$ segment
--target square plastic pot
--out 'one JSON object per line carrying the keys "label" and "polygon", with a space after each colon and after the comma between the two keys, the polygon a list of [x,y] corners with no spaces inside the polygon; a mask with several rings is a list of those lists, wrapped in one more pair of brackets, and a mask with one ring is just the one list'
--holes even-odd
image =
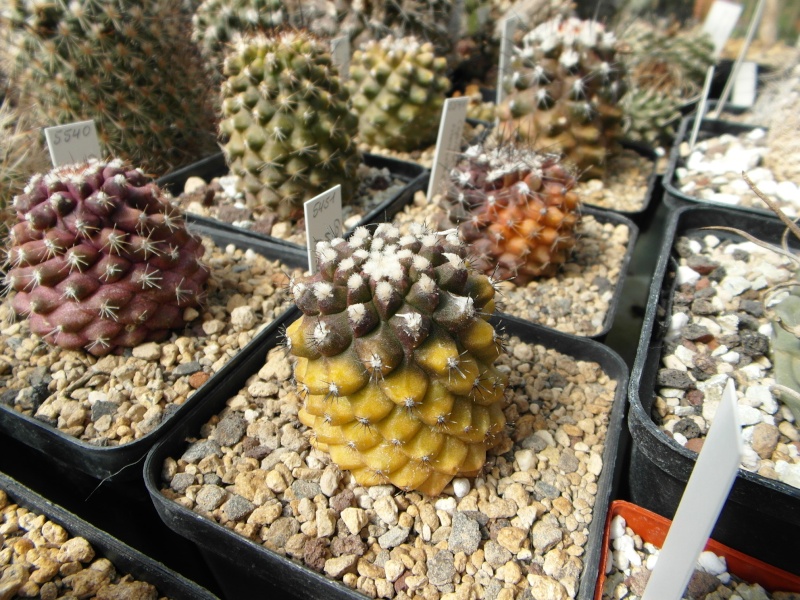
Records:
{"label": "square plastic pot", "polygon": [[156,586],[160,597],[168,597],[174,600],[215,600],[217,596],[156,561],[143,554],[50,501],[44,498],[10,477],[0,472],[0,487],[9,497],[10,501],[39,515],[43,515],[49,520],[61,526],[73,537],[82,537],[90,543],[99,557],[103,557],[111,561],[118,572],[130,574],[138,580],[144,581]]}
{"label": "square plastic pot", "polygon": [[[364,153],[364,163],[368,166],[381,169],[387,168],[394,178],[402,180],[406,185],[364,215],[359,222],[358,226],[385,221],[385,209],[391,204],[398,201],[411,202],[416,191],[424,189],[428,182],[429,170],[415,163],[369,153]],[[181,194],[188,177],[199,177],[209,182],[214,178],[228,174],[229,170],[224,154],[220,152],[158,179],[155,183],[167,189],[174,195]],[[305,247],[279,238],[258,233],[214,219],[187,213],[188,222],[210,225],[246,236],[306,251]]]}
{"label": "square plastic pot", "polygon": [[[209,566],[226,598],[234,599],[252,597],[257,592],[265,596],[270,591],[281,597],[343,599],[364,599],[363,595],[339,582],[333,581],[307,567],[280,555],[218,524],[163,496],[160,492],[162,466],[166,458],[182,454],[187,446],[187,438],[195,437],[210,417],[220,412],[230,397],[254,374],[264,365],[268,352],[279,343],[280,332],[273,330],[259,340],[260,346],[237,366],[227,379],[225,387],[218,387],[155,447],[146,458],[144,469],[145,483],[158,512],[168,527],[195,543],[206,558]],[[602,530],[610,499],[615,496],[622,469],[620,446],[627,379],[627,367],[618,355],[597,342],[552,331],[512,317],[501,315],[493,318],[493,324],[502,326],[507,334],[519,337],[525,342],[543,345],[580,360],[597,362],[607,375],[618,383],[610,415],[603,457],[603,471],[597,481],[598,489],[584,560],[584,573],[591,575],[581,578],[577,598],[590,600],[594,595],[595,578],[600,562]],[[299,311],[287,315],[284,324],[289,324],[299,316]]]}
{"label": "square plastic pot", "polygon": [[[761,215],[769,215],[773,214],[766,208],[761,209],[742,206],[734,206],[703,199],[680,191],[675,170],[685,165],[685,161],[680,155],[680,147],[683,142],[690,139],[695,120],[695,116],[688,116],[683,119],[671,150],[669,160],[663,178],[663,184],[665,189],[664,200],[668,207],[675,209],[687,206],[715,206],[727,208],[738,211]],[[701,141],[726,134],[738,135],[749,132],[757,128],[757,126],[746,124],[706,118],[701,124],[697,140]]]}
{"label": "square plastic pot", "polygon": [[[160,425],[148,434],[130,443],[117,446],[102,447],[90,444],[64,433],[40,420],[17,412],[4,404],[0,404],[0,432],[37,450],[63,468],[74,470],[97,480],[123,482],[141,478],[141,468],[137,464],[160,438],[196,404],[200,402],[218,382],[224,380],[255,347],[255,338],[215,374],[184,403],[175,407],[175,411],[165,415]],[[212,225],[190,224],[190,229],[196,233],[210,237],[221,248],[231,244],[243,249],[251,249],[257,253],[291,267],[307,268],[307,258],[304,252],[268,241],[249,238],[237,232],[220,229]]]}
{"label": "square plastic pot", "polygon": [[[606,578],[604,567],[610,551],[610,525],[615,516],[620,516],[625,519],[627,526],[645,542],[662,548],[671,524],[670,520],[627,501],[614,500],[608,512],[603,539],[603,544],[595,600],[603,600],[603,588]],[[800,593],[800,578],[716,541],[710,538],[704,549],[725,558],[728,572],[733,575],[749,583],[757,583],[768,591],[789,591]]]}
{"label": "square plastic pot", "polygon": [[[662,432],[651,417],[664,337],[668,327],[676,266],[673,250],[675,242],[679,237],[707,226],[725,226],[739,228],[765,241],[779,241],[785,227],[776,219],[717,207],[686,207],[674,212],[669,220],[651,286],[638,349],[630,380],[628,427],[631,435],[631,456],[629,470],[629,497],[635,503],[668,518],[673,517],[696,460],[697,454],[681,446]],[[711,537],[754,557],[796,574],[800,574],[800,489],[755,473],[740,469]]]}

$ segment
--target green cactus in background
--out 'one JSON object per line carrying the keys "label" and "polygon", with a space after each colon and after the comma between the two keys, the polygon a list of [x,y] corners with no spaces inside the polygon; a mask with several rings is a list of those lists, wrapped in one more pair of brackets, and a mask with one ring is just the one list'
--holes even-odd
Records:
{"label": "green cactus in background", "polygon": [[298,419],[313,430],[315,446],[326,451],[340,468],[349,470],[360,485],[393,484],[402,489],[437,495],[456,475],[475,476],[483,467],[487,451],[498,443],[505,424],[503,405],[506,376],[493,364],[503,350],[499,339],[488,319],[494,310],[494,282],[471,268],[466,247],[455,233],[436,233],[416,224],[406,236],[390,224],[380,224],[373,235],[359,227],[348,241],[340,238],[317,244],[318,274],[291,283],[290,288],[303,316],[286,329],[290,350],[297,358],[294,375],[305,400]]}
{"label": "green cactus in background", "polygon": [[398,151],[410,151],[422,148],[435,142],[442,109],[450,83],[446,75],[446,60],[436,56],[432,45],[412,37],[396,38],[390,36],[378,41],[370,41],[354,52],[351,61],[349,87],[352,96],[353,108],[359,114],[360,139],[367,143]]}
{"label": "green cactus in background", "polygon": [[632,87],[625,96],[623,103],[625,114],[623,130],[627,139],[644,143],[651,147],[666,146],[670,145],[675,135],[677,126],[681,119],[680,100],[655,90]]}
{"label": "green cactus in background", "polygon": [[95,119],[103,152],[129,161],[158,176],[214,151],[214,118],[204,66],[190,37],[191,27],[190,15],[180,2],[169,0],[142,1],[138,0],[11,0],[5,12],[11,42],[0,49],[12,85],[19,94],[19,104],[36,110],[35,124],[45,126]]}
{"label": "green cactus in background", "polygon": [[616,52],[617,39],[598,22],[558,17],[538,26],[525,35],[516,50],[509,73],[504,75],[503,85],[507,95],[498,109],[500,133],[505,136],[512,134],[549,151],[562,152],[567,162],[576,166],[585,178],[602,177],[607,157],[618,151],[622,132],[623,111],[620,102],[625,92],[625,74]]}
{"label": "green cactus in background", "polygon": [[14,292],[11,303],[16,314],[27,316],[31,331],[49,343],[68,349],[84,348],[93,355],[102,356],[120,347],[134,347],[144,342],[165,340],[172,329],[183,327],[185,309],[199,305],[209,273],[199,260],[204,252],[202,243],[186,229],[181,216],[159,189],[140,171],[116,160],[106,163],[97,161],[55,168],[47,174],[34,176],[21,194],[13,200],[19,222],[10,231],[6,285]]}
{"label": "green cactus in background", "polygon": [[238,35],[251,34],[269,30],[284,23],[287,19],[281,0],[204,0],[197,9],[192,19],[193,27],[192,39],[199,45],[205,59],[209,62],[216,72],[221,73],[225,52]]}
{"label": "green cactus in background", "polygon": [[328,45],[307,32],[285,31],[267,35],[259,35],[242,38],[225,61],[224,73],[227,79],[222,86],[222,118],[220,132],[223,148],[232,172],[238,176],[240,186],[252,203],[267,207],[284,219],[298,220],[303,216],[303,202],[340,183],[344,203],[351,201],[358,185],[357,170],[362,161],[354,140],[358,126],[358,118],[350,111],[348,90],[340,83],[338,72],[332,63]]}

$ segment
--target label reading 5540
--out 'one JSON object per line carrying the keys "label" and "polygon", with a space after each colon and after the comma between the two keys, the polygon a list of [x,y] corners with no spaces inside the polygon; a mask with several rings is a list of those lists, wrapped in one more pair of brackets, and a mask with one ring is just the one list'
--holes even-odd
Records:
{"label": "label reading 5540", "polygon": [[338,185],[304,203],[304,212],[306,228],[309,269],[313,275],[316,271],[316,245],[318,241],[330,240],[341,235],[343,224],[341,186]]}
{"label": "label reading 5540", "polygon": [[92,158],[97,159],[102,157],[94,121],[91,120],[47,128],[44,131],[52,163],[57,166],[84,162]]}

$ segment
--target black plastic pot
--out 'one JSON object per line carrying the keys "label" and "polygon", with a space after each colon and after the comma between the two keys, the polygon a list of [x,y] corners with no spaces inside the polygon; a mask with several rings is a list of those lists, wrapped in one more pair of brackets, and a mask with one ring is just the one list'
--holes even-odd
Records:
{"label": "black plastic pot", "polygon": [[[665,190],[664,201],[669,207],[675,209],[687,206],[695,206],[699,205],[725,207],[737,211],[763,215],[773,214],[767,209],[761,209],[742,206],[732,206],[703,199],[684,193],[679,188],[675,170],[686,163],[680,155],[680,144],[690,139],[695,119],[692,115],[683,119],[671,150],[668,164],[663,178],[663,182]],[[726,134],[737,135],[751,131],[759,127],[752,125],[705,118],[701,124],[697,140],[700,141]]]}
{"label": "black plastic pot", "polygon": [[47,519],[60,525],[73,537],[84,537],[92,546],[98,555],[111,561],[119,572],[132,574],[136,579],[150,583],[158,588],[159,597],[168,597],[175,600],[213,600],[217,598],[212,593],[116,539],[34,492],[8,476],[0,473],[0,489],[7,493],[11,501],[39,515],[44,515]]}
{"label": "black plastic pot", "polygon": [[[382,221],[386,206],[397,201],[411,202],[415,193],[427,186],[429,170],[415,163],[404,161],[369,153],[364,153],[364,163],[368,166],[382,169],[388,168],[393,177],[404,181],[407,185],[363,216],[358,225],[364,225]],[[223,152],[221,152],[158,179],[156,183],[167,189],[175,196],[181,193],[188,177],[199,177],[209,182],[215,177],[226,175],[229,171]],[[305,251],[305,247],[271,236],[264,235],[217,220],[187,213],[189,222],[209,225],[257,239],[263,240]]]}
{"label": "black plastic pot", "polygon": [[[256,592],[267,597],[267,590],[299,598],[355,599],[364,598],[361,594],[298,563],[281,556],[162,496],[160,492],[162,464],[166,458],[180,455],[187,446],[187,438],[195,437],[201,427],[224,407],[231,394],[245,385],[246,380],[263,366],[268,351],[278,343],[279,332],[274,330],[259,338],[259,348],[237,365],[235,371],[227,378],[225,388],[217,387],[204,403],[200,404],[150,452],[145,463],[145,484],[161,517],[170,528],[193,541],[207,558],[208,564],[225,596],[232,599],[253,597]],[[610,416],[603,458],[604,470],[599,479],[595,510],[589,530],[590,539],[584,557],[584,572],[590,575],[581,579],[578,598],[589,600],[593,595],[601,548],[603,526],[610,499],[614,497],[621,473],[622,463],[618,460],[627,380],[627,369],[620,357],[601,344],[545,329],[505,315],[493,318],[493,323],[502,326],[507,334],[518,336],[526,342],[540,344],[579,359],[597,362],[610,378],[619,382]],[[285,325],[297,318],[299,311],[286,315]]]}
{"label": "black plastic pot", "polygon": [[[4,404],[0,404],[0,432],[42,452],[61,467],[76,470],[97,480],[124,482],[139,478],[141,472],[137,465],[156,441],[162,437],[173,424],[183,418],[190,408],[201,401],[219,381],[224,380],[255,347],[255,339],[212,377],[183,404],[165,416],[160,425],[150,433],[130,443],[118,446],[102,447],[90,444],[68,435],[38,419],[18,413]],[[266,241],[251,239],[239,233],[193,223],[191,228],[194,232],[212,238],[221,248],[231,243],[240,248],[250,248],[256,252],[272,259],[278,259],[287,266],[307,268],[307,257],[304,252]]]}
{"label": "black plastic pot", "polygon": [[[680,237],[707,226],[727,226],[745,230],[760,239],[778,242],[785,227],[776,219],[716,207],[686,207],[673,213],[669,222],[650,290],[644,323],[630,383],[628,424],[631,436],[631,458],[628,476],[630,500],[669,519],[673,517],[697,457],[695,453],[683,447],[659,430],[651,416],[663,343],[668,326],[676,267],[673,249],[675,241]],[[740,469],[712,536],[720,542],[782,569],[800,575],[800,489]],[[720,237],[728,234],[714,232]]]}

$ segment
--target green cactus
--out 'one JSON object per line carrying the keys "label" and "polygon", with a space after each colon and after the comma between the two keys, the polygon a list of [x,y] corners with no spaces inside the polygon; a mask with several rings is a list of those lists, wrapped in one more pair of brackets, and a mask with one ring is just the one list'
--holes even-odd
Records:
{"label": "green cactus", "polygon": [[348,90],[341,84],[327,45],[312,35],[298,31],[283,31],[270,36],[260,35],[242,38],[225,61],[224,73],[227,78],[222,87],[222,104],[223,118],[220,124],[220,135],[227,161],[233,173],[239,177],[239,185],[252,204],[269,208],[282,219],[297,220],[303,216],[303,202],[340,183],[345,204],[352,200],[358,185],[357,170],[362,161],[354,140],[359,120],[350,110]]}
{"label": "green cactus", "polygon": [[628,92],[623,100],[625,114],[623,130],[627,139],[643,143],[653,147],[670,145],[676,133],[676,127],[681,118],[680,106],[681,100],[658,91],[649,89],[632,87]]}
{"label": "green cactus", "polygon": [[436,56],[431,43],[421,43],[414,37],[396,38],[389,36],[377,41],[370,41],[353,53],[348,84],[353,100],[353,106],[359,116],[360,139],[369,144],[398,151],[413,151],[435,143],[442,109],[450,83],[446,75],[446,60]]}
{"label": "green cactus", "polygon": [[513,279],[515,284],[524,285],[536,277],[552,277],[567,260],[576,242],[576,227],[580,218],[580,202],[575,190],[576,178],[560,161],[557,155],[540,153],[514,144],[505,144],[491,149],[478,145],[469,147],[451,172],[449,185],[443,203],[448,219],[442,227],[458,226],[462,237],[471,249],[475,268],[503,279]]}
{"label": "green cactus", "polygon": [[500,124],[499,131],[506,136],[511,134],[545,149],[564,153],[566,161],[576,166],[585,178],[602,177],[607,157],[618,151],[622,130],[623,114],[620,101],[626,92],[624,70],[616,54],[616,38],[598,22],[558,17],[538,26],[525,35],[515,54],[510,70],[503,80],[506,97],[498,109]]}
{"label": "green cactus", "polygon": [[487,320],[494,310],[493,280],[474,271],[466,258],[467,249],[455,233],[439,234],[417,225],[405,236],[390,224],[381,224],[372,236],[364,227],[356,230],[348,242],[340,238],[317,244],[318,274],[289,284],[303,316],[286,330],[290,350],[297,358],[295,377],[305,401],[298,418],[313,430],[315,446],[326,451],[340,468],[349,470],[360,485],[393,484],[404,490],[418,490],[431,495],[439,494],[455,475],[474,476],[483,468],[487,451],[498,442],[506,421],[502,409],[506,376],[492,364],[503,352],[498,336]]}
{"label": "green cactus", "polygon": [[38,125],[63,124],[90,119],[95,119],[102,150],[107,154],[122,157],[152,174],[163,174],[213,152],[215,123],[205,70],[196,47],[190,39],[191,23],[189,13],[177,2],[170,0],[102,2],[98,0],[11,0],[6,11],[11,43],[0,48],[13,86],[20,93],[20,105],[33,107],[42,113],[36,116]]}
{"label": "green cactus", "polygon": [[199,305],[209,273],[199,261],[203,254],[201,241],[187,231],[180,216],[157,187],[140,171],[115,160],[107,163],[94,161],[85,164],[57,167],[45,175],[35,175],[13,204],[19,221],[11,230],[6,285],[13,292],[12,307],[17,315],[27,315],[31,331],[49,343],[68,349],[84,348],[93,355],[102,356],[120,347],[131,347],[147,341],[161,341],[174,329],[184,326],[184,309]]}
{"label": "green cactus", "polygon": [[287,19],[281,0],[204,0],[197,9],[192,19],[193,27],[192,39],[199,45],[205,60],[211,64],[215,71],[221,74],[225,53],[237,36],[256,33],[280,26]]}

